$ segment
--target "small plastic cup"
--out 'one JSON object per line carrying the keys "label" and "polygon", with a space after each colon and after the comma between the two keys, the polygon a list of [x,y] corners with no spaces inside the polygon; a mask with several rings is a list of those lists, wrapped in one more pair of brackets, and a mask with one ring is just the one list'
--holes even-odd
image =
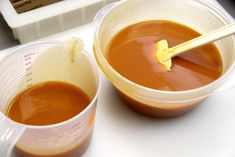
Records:
{"label": "small plastic cup", "polygon": [[[90,143],[93,127],[98,95],[101,86],[97,70],[92,57],[88,53],[84,51],[74,54],[74,59],[73,64],[70,64],[71,60],[68,50],[62,42],[55,41],[57,42],[40,42],[27,45],[19,48],[1,60],[0,65],[0,117],[0,157],[7,157],[12,156],[16,157],[51,156],[76,157],[81,155],[86,149]],[[63,81],[75,85],[84,91],[91,99],[90,103],[82,112],[68,120],[53,125],[39,126],[25,125],[14,121],[8,118],[5,114],[9,104],[15,95],[31,86],[46,81]]]}
{"label": "small plastic cup", "polygon": [[223,85],[230,77],[234,69],[235,53],[235,43],[234,36],[217,41],[215,44],[219,50],[223,63],[223,73],[221,77],[213,82],[200,88],[182,91],[164,91],[148,88],[137,84],[125,78],[112,68],[106,59],[106,48],[113,37],[122,29],[132,24],[149,20],[171,20],[183,24],[192,28],[203,34],[206,33],[233,22],[233,19],[229,18],[223,9],[206,0],[192,0],[188,1],[170,0],[148,0],[147,2],[142,0],[134,0],[132,1],[122,1],[108,5],[97,14],[94,20],[94,26],[95,30],[94,39],[94,55],[101,69],[113,84],[120,92],[122,98],[130,107],[139,112],[149,116],[160,117],[170,117],[180,115],[196,107],[201,101],[207,97],[214,91]]}

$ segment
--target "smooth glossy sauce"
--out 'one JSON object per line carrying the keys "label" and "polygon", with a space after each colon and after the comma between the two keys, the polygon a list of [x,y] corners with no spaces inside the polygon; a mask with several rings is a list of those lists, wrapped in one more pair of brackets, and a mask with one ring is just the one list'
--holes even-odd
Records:
{"label": "smooth glossy sauce", "polygon": [[210,44],[197,48],[173,58],[173,64],[172,71],[168,71],[157,62],[153,56],[154,44],[162,39],[166,39],[171,47],[201,35],[199,33],[190,28],[180,24],[169,21],[157,20],[155,21],[147,21],[135,24],[127,27],[122,30],[114,37],[110,43],[106,53],[108,61],[114,69],[126,78],[134,82],[143,86],[159,90],[174,91],[188,90],[203,86],[212,82],[221,76],[222,72],[222,61],[219,53],[214,44]]}
{"label": "smooth glossy sauce", "polygon": [[69,119],[75,116],[81,112],[89,104],[90,98],[82,90],[75,86],[67,83],[61,82],[46,82],[36,85],[35,85],[24,91],[16,96],[11,103],[7,113],[7,116],[13,120],[24,124],[33,125],[48,125],[58,123]]}

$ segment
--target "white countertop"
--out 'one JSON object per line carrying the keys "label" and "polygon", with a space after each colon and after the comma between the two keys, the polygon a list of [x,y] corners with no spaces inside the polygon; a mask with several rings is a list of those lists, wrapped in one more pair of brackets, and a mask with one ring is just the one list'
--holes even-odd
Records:
{"label": "white countertop", "polygon": [[[109,81],[104,76],[100,71],[102,82],[102,89],[98,101],[97,113],[92,141],[88,149],[82,157],[142,157],[198,157],[230,157],[235,156],[235,103],[234,99],[235,93],[235,88],[218,93],[209,97],[197,108],[191,112],[183,116],[170,119],[154,119],[143,116],[129,109],[119,98],[116,91]],[[85,49],[90,53],[92,53],[93,34],[93,29],[91,24],[80,27],[45,38],[41,40],[61,39],[60,40],[73,36],[82,38],[86,44]],[[16,47],[0,51],[0,58],[15,48]],[[234,78],[231,82],[235,83]]]}
{"label": "white countertop", "polygon": [[[235,103],[234,99],[235,93],[235,88],[225,90],[212,95],[202,102],[200,106],[188,114],[179,117],[168,119],[156,119],[143,116],[129,109],[120,99],[115,89],[100,71],[102,82],[102,88],[99,96],[95,124],[92,141],[88,149],[84,154],[83,157],[163,157],[231,157],[235,156]],[[86,44],[85,49],[92,54],[93,36],[93,31],[92,24],[88,24],[75,29],[69,30],[40,40],[62,40],[74,36],[83,39]],[[0,51],[0,58],[1,58],[16,47]],[[230,86],[235,83],[235,74],[227,85]]]}

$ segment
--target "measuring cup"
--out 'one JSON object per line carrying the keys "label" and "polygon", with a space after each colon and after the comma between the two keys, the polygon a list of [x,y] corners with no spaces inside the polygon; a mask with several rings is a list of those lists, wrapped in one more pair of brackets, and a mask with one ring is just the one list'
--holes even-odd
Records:
{"label": "measuring cup", "polygon": [[[5,57],[0,63],[0,128],[0,156],[3,157],[16,156],[14,157],[50,156],[57,157],[61,156],[66,157],[76,157],[82,154],[86,149],[90,141],[94,124],[93,122],[95,115],[98,94],[100,89],[100,83],[98,73],[92,57],[86,52],[84,50],[75,54],[73,64],[71,64],[70,54],[62,42],[55,41],[51,42],[42,42],[30,44],[17,49]],[[90,103],[81,113],[70,119],[57,124],[42,126],[25,125],[11,120],[5,114],[9,104],[16,94],[34,85],[46,81],[63,81],[75,85],[84,91],[91,99]]]}
{"label": "measuring cup", "polygon": [[114,70],[106,59],[106,50],[110,41],[119,31],[128,26],[137,23],[150,20],[169,20],[186,25],[203,34],[232,23],[233,19],[228,16],[223,9],[206,0],[188,0],[184,1],[174,0],[150,0],[146,1],[140,0],[122,0],[122,1],[110,4],[97,13],[94,19],[94,27],[95,31],[94,38],[94,55],[101,69],[113,84],[120,92],[122,98],[130,107],[139,112],[149,116],[160,117],[170,117],[182,114],[196,107],[200,101],[207,97],[220,87],[224,85],[226,81],[230,78],[233,70],[234,70],[235,58],[235,41],[234,36],[226,38],[216,42],[215,43],[221,55],[223,63],[223,73],[220,78],[213,82],[200,88],[182,91],[165,91],[148,88],[135,83],[127,79]]}

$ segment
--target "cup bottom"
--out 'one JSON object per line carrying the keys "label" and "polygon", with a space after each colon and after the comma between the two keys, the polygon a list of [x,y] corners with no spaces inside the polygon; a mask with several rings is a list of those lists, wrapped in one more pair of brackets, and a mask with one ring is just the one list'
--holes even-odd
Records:
{"label": "cup bottom", "polygon": [[27,151],[23,149],[19,146],[16,145],[14,149],[14,157],[80,157],[87,149],[91,141],[92,135],[92,131],[90,131],[85,139],[77,146],[73,148],[68,151],[63,152],[55,154],[51,154],[47,155],[44,151],[43,155],[41,154],[36,154],[32,152]]}
{"label": "cup bottom", "polygon": [[[151,106],[147,104],[145,104],[131,98],[125,94],[118,90],[120,96],[124,103],[126,103],[129,107],[135,111],[144,115],[156,118],[170,118],[182,115],[188,112],[189,112],[198,106],[202,100],[199,100],[199,101],[187,104],[185,104],[182,106],[175,108],[176,107],[169,108],[171,107],[163,108],[157,107],[157,103],[156,106],[156,107]],[[168,105],[170,105],[169,103]]]}

